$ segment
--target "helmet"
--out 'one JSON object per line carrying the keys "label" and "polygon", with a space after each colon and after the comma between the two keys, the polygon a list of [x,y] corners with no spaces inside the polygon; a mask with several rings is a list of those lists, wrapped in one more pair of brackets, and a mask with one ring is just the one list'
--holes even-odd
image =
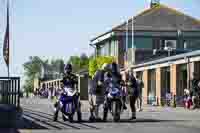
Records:
{"label": "helmet", "polygon": [[65,73],[66,73],[72,72],[72,66],[69,62],[67,65],[65,65],[64,69]]}
{"label": "helmet", "polygon": [[104,63],[101,69],[107,71],[111,71],[111,65],[110,64]]}

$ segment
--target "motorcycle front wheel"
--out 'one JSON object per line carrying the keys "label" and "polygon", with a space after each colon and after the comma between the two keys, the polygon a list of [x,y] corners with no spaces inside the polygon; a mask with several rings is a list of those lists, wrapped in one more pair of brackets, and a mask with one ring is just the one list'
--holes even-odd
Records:
{"label": "motorcycle front wheel", "polygon": [[112,106],[113,122],[114,121],[115,122],[119,122],[120,120],[120,105],[119,101],[113,101]]}

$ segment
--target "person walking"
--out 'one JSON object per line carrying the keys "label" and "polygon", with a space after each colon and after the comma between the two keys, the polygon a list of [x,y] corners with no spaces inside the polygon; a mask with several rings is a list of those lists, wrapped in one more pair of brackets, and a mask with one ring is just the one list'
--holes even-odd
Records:
{"label": "person walking", "polygon": [[144,87],[144,83],[143,82],[140,78],[138,74],[136,77],[137,87],[138,85],[138,90],[139,94],[138,92],[137,106],[139,109],[139,111],[142,111],[142,94],[143,92],[142,91]]}
{"label": "person walking", "polygon": [[131,70],[129,70],[127,74],[126,72],[126,77],[125,84],[127,88],[130,102],[130,104],[132,115],[130,119],[131,120],[136,119],[136,109],[135,104],[139,94],[137,83],[137,82]]}

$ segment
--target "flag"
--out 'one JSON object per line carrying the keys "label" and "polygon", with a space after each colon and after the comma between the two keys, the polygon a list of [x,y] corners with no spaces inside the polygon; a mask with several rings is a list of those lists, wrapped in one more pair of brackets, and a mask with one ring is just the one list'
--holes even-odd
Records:
{"label": "flag", "polygon": [[3,54],[4,60],[7,66],[9,67],[9,55],[10,57],[9,52],[9,48],[10,50],[9,46],[10,48],[9,43],[9,7],[7,4],[7,21],[6,30],[4,38],[3,49]]}

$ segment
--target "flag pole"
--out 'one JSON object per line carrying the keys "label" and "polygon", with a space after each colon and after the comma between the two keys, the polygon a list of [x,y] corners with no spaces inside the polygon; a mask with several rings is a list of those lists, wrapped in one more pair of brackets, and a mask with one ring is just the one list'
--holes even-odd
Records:
{"label": "flag pole", "polygon": [[8,77],[10,77],[10,35],[9,22],[9,14],[10,16],[9,11],[9,0],[7,0],[7,19],[8,33]]}

